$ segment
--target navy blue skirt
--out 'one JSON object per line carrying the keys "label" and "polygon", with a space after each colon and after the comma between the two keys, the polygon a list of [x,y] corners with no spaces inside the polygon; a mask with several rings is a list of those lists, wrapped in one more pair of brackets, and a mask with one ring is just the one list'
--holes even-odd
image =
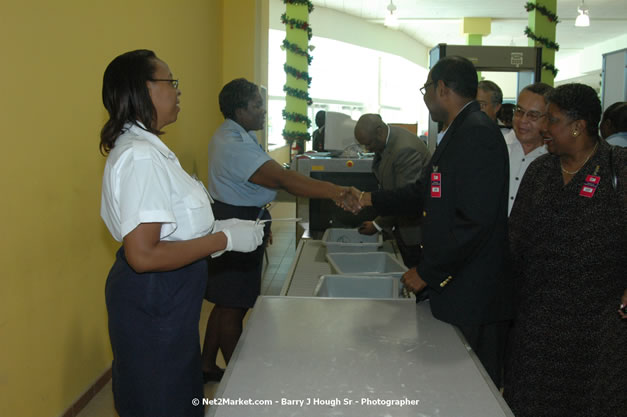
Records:
{"label": "navy blue skirt", "polygon": [[204,415],[203,406],[194,406],[191,401],[197,397],[202,403],[203,389],[200,355],[199,324],[201,306],[206,284],[207,267],[204,259],[174,271],[137,274],[126,262],[123,246],[116,254],[116,260],[108,276],[105,291],[109,323],[109,333],[113,352],[112,379],[115,407],[120,417],[200,417]]}
{"label": "navy blue skirt", "polygon": [[[264,252],[264,248],[270,232],[271,222],[266,222],[264,226],[264,242],[254,251],[249,253],[233,252],[227,252],[217,258],[208,258],[208,278],[207,289],[205,298],[214,304],[225,307],[242,308],[252,308],[257,298],[260,294]],[[220,220],[232,218],[237,218],[247,220],[255,220],[261,208],[255,207],[233,206],[216,200],[212,206],[212,210],[216,219]],[[270,215],[266,209],[261,219],[271,219]]]}

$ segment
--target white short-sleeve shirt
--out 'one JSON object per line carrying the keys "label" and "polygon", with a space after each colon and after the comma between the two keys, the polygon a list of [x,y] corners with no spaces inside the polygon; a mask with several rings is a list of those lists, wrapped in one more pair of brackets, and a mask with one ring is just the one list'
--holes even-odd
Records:
{"label": "white short-sleeve shirt", "polygon": [[121,242],[124,237],[141,223],[162,223],[161,232],[161,240],[175,241],[192,239],[206,235],[212,230],[214,219],[208,194],[201,182],[190,177],[182,168],[174,153],[155,135],[143,129],[136,124],[127,124],[122,135],[118,137],[107,159],[103,176],[101,206],[101,216],[114,239]]}

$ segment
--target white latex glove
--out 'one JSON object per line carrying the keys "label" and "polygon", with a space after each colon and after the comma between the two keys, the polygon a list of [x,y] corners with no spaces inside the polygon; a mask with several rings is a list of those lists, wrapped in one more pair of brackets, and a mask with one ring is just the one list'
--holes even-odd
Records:
{"label": "white latex glove", "polygon": [[255,224],[255,221],[249,220],[240,220],[222,230],[221,230],[227,237],[227,247],[222,251],[217,252],[211,255],[214,258],[221,255],[226,251],[251,252],[253,251],[263,242],[264,228],[264,224]]}
{"label": "white latex glove", "polygon": [[215,220],[213,225],[213,229],[211,233],[217,233],[233,225],[241,222],[245,222],[246,220],[235,218],[229,218],[231,219],[219,220]]}

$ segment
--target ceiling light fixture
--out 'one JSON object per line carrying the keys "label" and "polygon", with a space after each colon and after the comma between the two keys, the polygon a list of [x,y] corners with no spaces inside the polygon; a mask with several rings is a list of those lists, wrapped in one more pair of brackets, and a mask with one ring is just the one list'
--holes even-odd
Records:
{"label": "ceiling light fixture", "polygon": [[394,5],[392,0],[390,0],[390,3],[387,7],[387,11],[390,13],[386,15],[384,22],[384,26],[394,28],[398,26],[398,21],[397,16],[393,13],[396,11],[397,7]]}
{"label": "ceiling light fixture", "polygon": [[584,6],[584,0],[582,0],[581,4],[578,8],[578,15],[575,21],[575,26],[580,27],[589,27],[590,25],[590,20],[588,12],[589,12],[588,8]]}

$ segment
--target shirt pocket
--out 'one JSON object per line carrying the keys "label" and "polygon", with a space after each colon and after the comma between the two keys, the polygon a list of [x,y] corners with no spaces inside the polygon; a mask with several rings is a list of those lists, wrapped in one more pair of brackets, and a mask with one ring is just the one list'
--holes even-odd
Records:
{"label": "shirt pocket", "polygon": [[202,193],[193,193],[185,196],[183,200],[188,221],[190,226],[191,238],[201,237],[209,234],[212,229],[214,221],[214,218],[210,203],[208,198],[202,190]]}

